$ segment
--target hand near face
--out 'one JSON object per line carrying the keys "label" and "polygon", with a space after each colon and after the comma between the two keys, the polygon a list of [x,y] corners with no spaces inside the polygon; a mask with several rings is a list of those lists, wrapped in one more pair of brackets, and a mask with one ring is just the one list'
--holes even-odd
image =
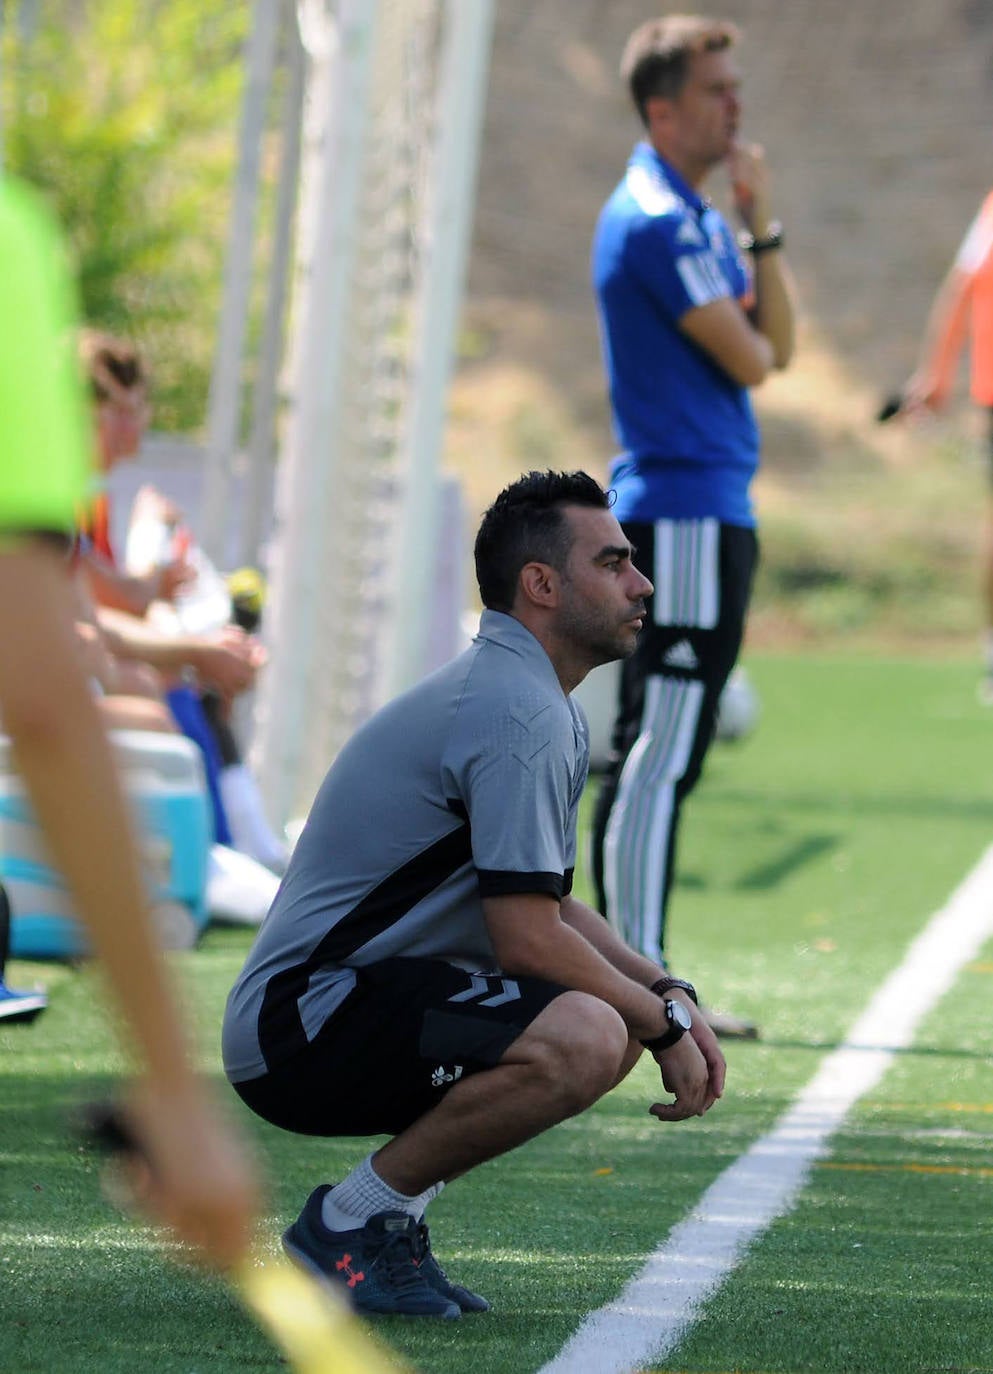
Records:
{"label": "hand near face", "polygon": [[919,371],[912,376],[902,390],[899,414],[914,415],[918,416],[925,411],[939,412],[947,407],[951,392],[951,382],[949,378],[937,375],[934,371]]}
{"label": "hand near face", "polygon": [[764,150],[760,145],[742,142],[736,139],[732,143],[727,162],[736,209],[744,224],[755,237],[763,237],[768,231],[770,216],[769,206],[770,180]]}

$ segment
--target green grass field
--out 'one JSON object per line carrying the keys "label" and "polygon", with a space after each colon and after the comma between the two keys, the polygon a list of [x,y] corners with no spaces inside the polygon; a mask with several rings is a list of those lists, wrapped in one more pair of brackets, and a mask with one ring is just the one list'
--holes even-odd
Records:
{"label": "green grass field", "polygon": [[[452,1324],[382,1322],[378,1329],[422,1370],[443,1374],[529,1374],[553,1357],[587,1312],[611,1299],[711,1182],[774,1122],[844,1034],[914,936],[993,841],[993,713],[976,704],[974,663],[770,656],[749,660],[763,709],[759,730],[744,743],[717,748],[685,819],[680,882],[672,906],[671,956],[714,1004],[755,1017],[764,1031],[761,1042],[730,1045],[727,1096],[704,1120],[663,1127],[646,1113],[656,1091],[649,1064],[593,1111],[460,1181],[432,1205],[434,1247],[449,1271],[491,1297],[493,1313]],[[912,1374],[993,1371],[993,1052],[989,1041],[993,948],[968,965],[875,1090],[857,1105],[790,1211],[759,1239],[660,1370],[752,1374]],[[121,1220],[99,1197],[96,1162],[69,1138],[65,1116],[74,1103],[105,1090],[121,1062],[99,1010],[99,986],[93,972],[14,963],[10,981],[47,981],[53,1006],[34,1026],[0,1031],[0,1309],[3,1313],[0,1369],[16,1371],[199,1374],[286,1368],[219,1283],[175,1266],[154,1234]],[[336,1178],[365,1150],[362,1142],[298,1140],[254,1121],[227,1095],[232,1113],[254,1137],[269,1180],[269,1245],[317,1181]],[[249,939],[244,932],[216,930],[175,966],[196,1016],[205,1064],[217,1073],[217,1030],[223,999]]]}

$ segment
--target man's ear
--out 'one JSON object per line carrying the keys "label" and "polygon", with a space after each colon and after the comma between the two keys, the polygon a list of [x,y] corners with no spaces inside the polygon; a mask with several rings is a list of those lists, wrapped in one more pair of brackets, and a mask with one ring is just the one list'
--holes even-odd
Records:
{"label": "man's ear", "polygon": [[650,137],[659,131],[663,132],[668,129],[673,107],[673,103],[670,98],[663,96],[649,96],[645,103],[645,110],[646,130]]}
{"label": "man's ear", "polygon": [[559,575],[550,565],[535,561],[524,564],[519,577],[520,595],[527,605],[545,608],[553,608],[558,605],[559,587]]}

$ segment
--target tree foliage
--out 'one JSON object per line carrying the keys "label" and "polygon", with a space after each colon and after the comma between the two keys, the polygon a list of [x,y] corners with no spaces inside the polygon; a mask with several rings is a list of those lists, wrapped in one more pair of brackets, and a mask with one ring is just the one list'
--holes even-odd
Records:
{"label": "tree foliage", "polygon": [[202,424],[216,330],[243,77],[242,54],[250,7],[214,0],[39,0],[7,11],[3,40],[3,118],[6,164],[47,193],[67,233],[75,258],[84,315],[89,322],[136,338],[148,355],[155,377],[156,425],[169,430],[191,430]]}

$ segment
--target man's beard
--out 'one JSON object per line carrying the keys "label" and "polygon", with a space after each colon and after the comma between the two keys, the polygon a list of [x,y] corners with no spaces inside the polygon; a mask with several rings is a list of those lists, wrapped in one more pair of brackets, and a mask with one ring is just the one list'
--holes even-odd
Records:
{"label": "man's beard", "polygon": [[571,608],[565,616],[561,628],[564,634],[589,661],[591,667],[630,657],[634,652],[638,637],[631,623],[638,613],[633,608],[630,619],[618,623],[614,618],[609,619],[601,612]]}

